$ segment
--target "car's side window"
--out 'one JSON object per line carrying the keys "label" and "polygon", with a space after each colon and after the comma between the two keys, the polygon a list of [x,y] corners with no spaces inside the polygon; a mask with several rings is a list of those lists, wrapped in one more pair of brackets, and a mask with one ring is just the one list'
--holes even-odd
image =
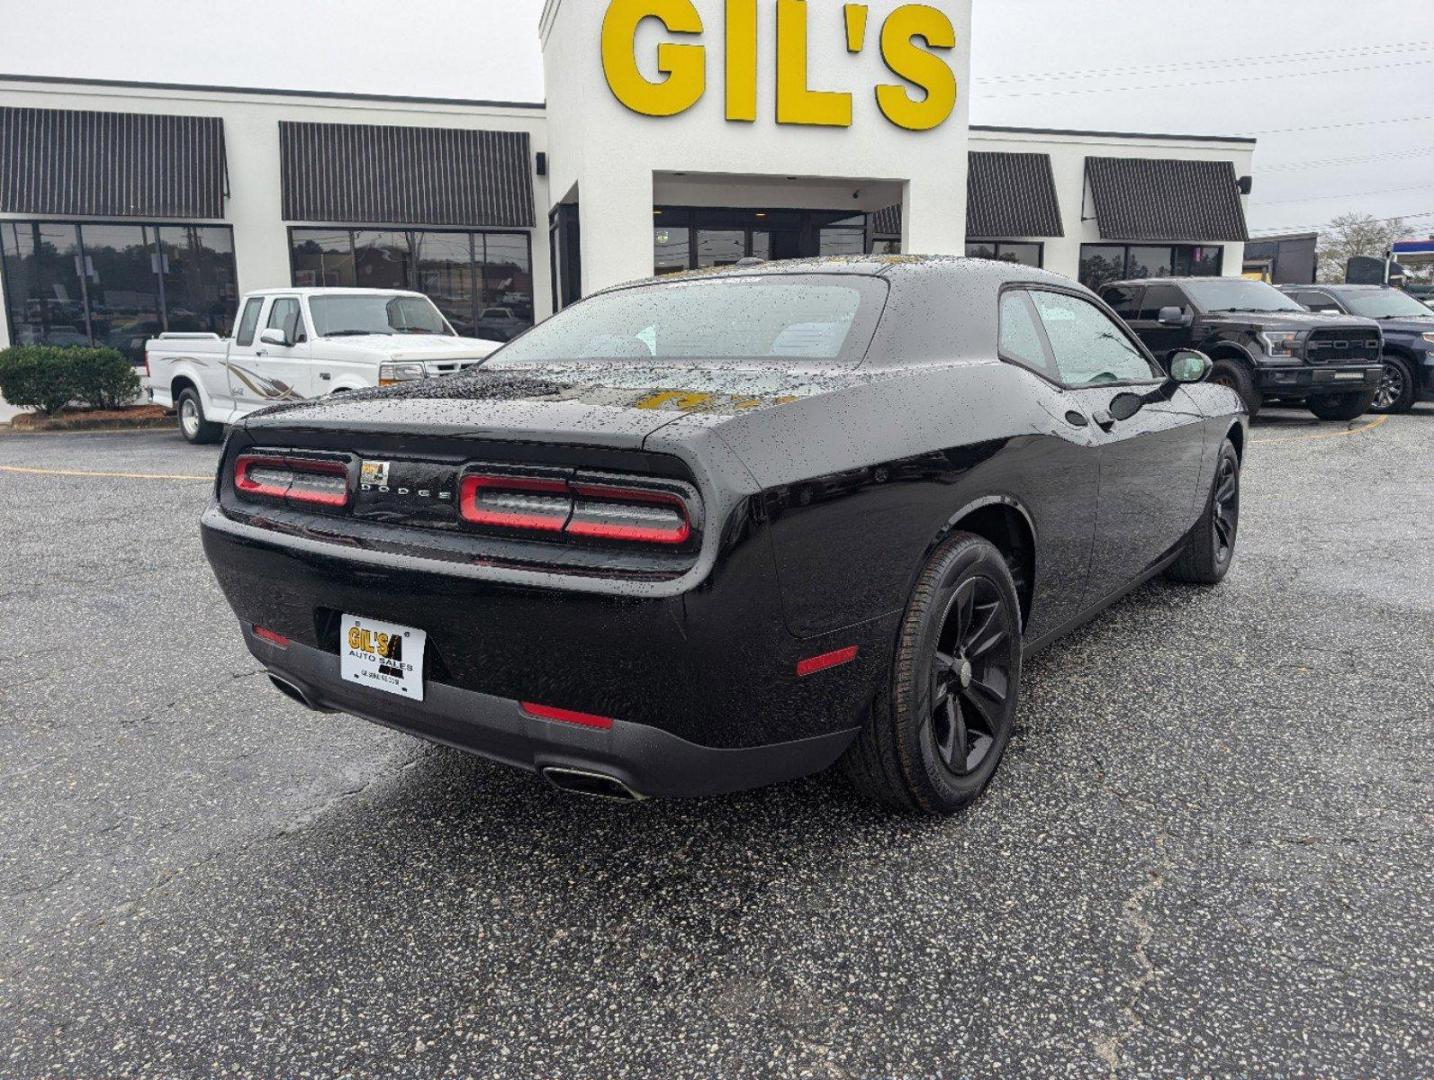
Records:
{"label": "car's side window", "polygon": [[1063,293],[1034,290],[1031,295],[1050,343],[1061,381],[1069,387],[1078,387],[1132,381],[1153,381],[1161,376],[1125,333],[1101,310],[1086,300]]}
{"label": "car's side window", "polygon": [[1327,294],[1319,292],[1306,292],[1300,295],[1300,302],[1314,312],[1319,313],[1343,313],[1340,305],[1331,297]]}
{"label": "car's side window", "polygon": [[1028,294],[1018,290],[1009,290],[1001,294],[999,312],[999,353],[1004,358],[1029,368],[1054,381],[1060,381],[1058,373],[1051,366]]}
{"label": "car's side window", "polygon": [[1141,298],[1145,290],[1136,286],[1111,286],[1101,291],[1102,298],[1122,319],[1129,320],[1136,318],[1142,305]]}
{"label": "car's side window", "polygon": [[264,300],[260,296],[247,300],[235,338],[235,343],[242,347],[248,347],[252,345]]}
{"label": "car's side window", "polygon": [[1189,306],[1188,301],[1181,290],[1176,286],[1162,285],[1149,287],[1141,304],[1138,318],[1144,321],[1158,321],[1161,311],[1167,307],[1175,307],[1184,310]]}
{"label": "car's side window", "polygon": [[282,330],[290,343],[297,343],[304,339],[300,304],[298,298],[282,297],[274,300],[271,306],[266,328]]}

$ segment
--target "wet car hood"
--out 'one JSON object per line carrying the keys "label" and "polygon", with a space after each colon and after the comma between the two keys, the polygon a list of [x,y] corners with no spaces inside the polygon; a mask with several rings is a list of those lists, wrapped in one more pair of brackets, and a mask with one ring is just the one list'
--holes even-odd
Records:
{"label": "wet car hood", "polygon": [[1265,329],[1279,331],[1302,331],[1319,329],[1348,328],[1373,329],[1380,325],[1373,320],[1347,315],[1330,315],[1296,311],[1222,311],[1206,313],[1201,320],[1208,325],[1224,324],[1246,326],[1253,325]]}
{"label": "wet car hood", "polygon": [[682,417],[698,413],[716,417],[747,414],[846,389],[880,377],[879,373],[775,363],[741,367],[730,364],[659,364],[605,360],[600,362],[516,366],[489,363],[459,374],[274,407],[251,414],[243,424],[259,438],[265,428],[341,429],[362,432],[410,432],[510,439],[559,439],[595,445],[636,446],[653,432]]}
{"label": "wet car hood", "polygon": [[1434,332],[1434,313],[1428,316],[1404,317],[1378,320],[1378,324],[1386,333],[1412,335],[1419,335]]}

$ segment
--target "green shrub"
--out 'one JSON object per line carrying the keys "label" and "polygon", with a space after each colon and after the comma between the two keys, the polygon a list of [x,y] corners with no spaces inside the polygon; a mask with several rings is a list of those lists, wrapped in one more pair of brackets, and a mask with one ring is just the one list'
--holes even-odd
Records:
{"label": "green shrub", "polygon": [[14,347],[0,351],[0,394],[12,405],[22,408],[34,408],[52,416],[75,401],[97,409],[111,409],[130,403],[140,391],[139,377],[131,364],[116,350],[101,348],[75,348],[39,345]]}
{"label": "green shrub", "polygon": [[104,348],[89,349],[69,349],[71,372],[74,381],[74,398],[95,409],[112,410],[132,403],[140,391],[140,378],[132,363],[116,350]]}

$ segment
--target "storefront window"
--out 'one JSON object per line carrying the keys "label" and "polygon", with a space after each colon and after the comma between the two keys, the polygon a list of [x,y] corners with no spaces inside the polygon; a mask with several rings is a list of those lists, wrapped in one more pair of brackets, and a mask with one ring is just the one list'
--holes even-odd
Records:
{"label": "storefront window", "polygon": [[819,254],[823,256],[847,256],[864,254],[866,250],[866,215],[857,215],[833,223],[821,228],[819,236]]}
{"label": "storefront window", "polygon": [[966,247],[967,257],[1005,261],[1038,268],[1043,265],[1043,244],[1036,242],[1018,242],[974,241],[968,243]]}
{"label": "storefront window", "polygon": [[686,271],[690,268],[690,233],[686,227],[671,227],[660,224],[654,230],[655,275],[662,275]]}
{"label": "storefront window", "polygon": [[164,331],[228,333],[238,301],[232,231],[224,226],[82,223],[6,222],[0,225],[0,256],[4,260],[5,306],[13,343],[19,344],[93,345],[117,348],[136,364],[142,363],[144,342]]}
{"label": "storefront window", "polygon": [[506,341],[534,324],[534,308],[531,256],[527,234],[440,230],[357,230],[292,228],[290,234],[292,275],[295,286],[360,287],[419,291],[430,298],[460,335]]}
{"label": "storefront window", "polygon": [[698,268],[729,266],[733,265],[746,256],[746,233],[741,230],[726,230],[698,229],[697,240],[696,264]]}
{"label": "storefront window", "polygon": [[1093,289],[1111,281],[1175,276],[1221,276],[1223,266],[1223,246],[1217,245],[1081,245],[1080,281]]}
{"label": "storefront window", "polygon": [[207,332],[227,335],[238,298],[232,233],[228,228],[201,226],[162,226],[158,229],[161,257],[161,268],[167,329],[172,332]]}

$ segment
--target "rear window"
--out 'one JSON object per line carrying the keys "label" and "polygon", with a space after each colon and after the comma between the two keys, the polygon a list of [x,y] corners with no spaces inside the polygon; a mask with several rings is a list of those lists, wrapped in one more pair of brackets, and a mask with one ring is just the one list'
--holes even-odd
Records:
{"label": "rear window", "polygon": [[506,362],[546,363],[571,360],[616,360],[772,362],[793,360],[855,362],[863,357],[887,294],[884,281],[853,275],[775,275],[655,283],[595,296],[569,308],[531,330],[495,357]]}

